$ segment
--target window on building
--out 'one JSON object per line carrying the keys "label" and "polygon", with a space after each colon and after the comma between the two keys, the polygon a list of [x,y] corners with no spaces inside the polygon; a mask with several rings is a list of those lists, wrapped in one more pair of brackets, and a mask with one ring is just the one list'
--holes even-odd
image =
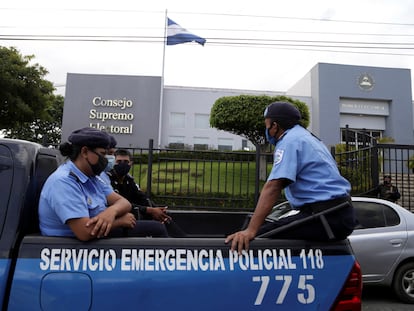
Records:
{"label": "window on building", "polygon": [[195,137],[193,138],[194,146],[194,150],[208,150],[209,142],[209,138],[207,137]]}
{"label": "window on building", "polygon": [[219,138],[218,141],[218,150],[223,151],[231,151],[233,148],[233,139],[229,138]]}
{"label": "window on building", "polygon": [[209,115],[207,114],[195,114],[194,119],[194,127],[197,129],[209,129],[210,127],[209,119]]}
{"label": "window on building", "polygon": [[185,128],[185,113],[175,112],[171,112],[170,115],[170,127],[173,128]]}
{"label": "window on building", "polygon": [[357,129],[345,128],[341,128],[341,143],[345,144],[346,143],[356,146],[357,148],[360,147],[368,146],[372,145],[373,139],[380,139],[382,136],[382,131],[378,130]]}
{"label": "window on building", "polygon": [[168,139],[168,148],[177,149],[184,149],[185,145],[184,143],[185,137],[183,136],[169,136]]}

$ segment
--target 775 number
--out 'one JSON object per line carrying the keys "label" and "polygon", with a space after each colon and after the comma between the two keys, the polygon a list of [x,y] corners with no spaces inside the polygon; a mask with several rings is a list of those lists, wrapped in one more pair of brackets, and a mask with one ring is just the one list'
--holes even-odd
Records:
{"label": "775 number", "polygon": [[[315,298],[315,289],[313,285],[308,282],[313,280],[313,275],[300,275],[297,286],[298,290],[302,290],[297,295],[298,302],[302,304],[310,304],[314,302]],[[278,295],[276,300],[276,304],[283,304],[285,298],[291,286],[293,277],[290,275],[276,275],[275,280],[282,283],[282,287]],[[252,281],[261,283],[254,305],[261,305],[268,288],[270,281],[270,276],[253,276]]]}

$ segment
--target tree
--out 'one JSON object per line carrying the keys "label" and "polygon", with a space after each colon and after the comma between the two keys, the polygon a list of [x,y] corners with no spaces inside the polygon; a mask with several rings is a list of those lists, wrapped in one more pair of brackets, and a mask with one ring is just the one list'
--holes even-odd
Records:
{"label": "tree", "polygon": [[[272,97],[264,95],[260,96],[250,95],[241,95],[239,96],[229,96],[218,98],[211,109],[210,120],[210,125],[218,129],[230,132],[234,134],[239,135],[246,138],[252,142],[258,150],[265,151],[268,144],[265,135],[265,129],[263,113],[266,107],[271,103],[277,101],[286,101],[291,103],[299,109],[302,117],[301,123],[306,129],[309,124],[309,110],[305,103],[293,99],[285,96],[278,96]],[[266,156],[260,157],[260,166],[259,175],[261,180],[266,180]]]}
{"label": "tree", "polygon": [[38,120],[48,121],[52,119],[48,111],[56,97],[53,94],[54,88],[52,83],[43,78],[49,72],[38,64],[30,64],[35,56],[23,56],[14,48],[0,47],[0,128],[9,131],[13,131]]}
{"label": "tree", "polygon": [[272,97],[264,95],[260,96],[250,95],[241,95],[239,96],[227,96],[217,99],[211,110],[210,119],[210,125],[218,129],[230,132],[234,134],[239,135],[248,139],[257,147],[266,144],[265,135],[265,130],[263,113],[266,107],[271,103],[277,101],[286,101],[291,103],[297,107],[301,113],[302,117],[302,125],[306,128],[309,124],[309,110],[305,103],[285,96],[276,96]]}
{"label": "tree", "polygon": [[46,109],[49,116],[51,117],[50,120],[44,120],[38,119],[31,122],[26,122],[19,124],[19,127],[15,127],[12,129],[6,131],[5,136],[9,138],[14,138],[23,139],[40,143],[46,145],[59,145],[61,138],[61,131],[64,101],[64,97],[60,95],[56,95],[58,96],[53,96],[52,105]]}

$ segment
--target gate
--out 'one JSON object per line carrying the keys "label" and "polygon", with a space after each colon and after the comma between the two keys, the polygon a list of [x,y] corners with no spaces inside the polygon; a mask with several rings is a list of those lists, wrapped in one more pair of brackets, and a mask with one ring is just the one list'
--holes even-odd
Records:
{"label": "gate", "polygon": [[384,175],[391,175],[393,185],[397,186],[401,194],[401,198],[396,202],[411,211],[414,211],[414,201],[412,200],[414,196],[414,175],[413,171],[414,165],[414,146],[410,145],[386,144],[377,144],[374,140],[371,146],[360,148],[356,150],[340,152],[333,148],[331,151],[337,162],[342,175],[349,180],[352,186],[352,190],[351,194],[354,196],[373,196],[373,192],[378,185],[382,182]]}

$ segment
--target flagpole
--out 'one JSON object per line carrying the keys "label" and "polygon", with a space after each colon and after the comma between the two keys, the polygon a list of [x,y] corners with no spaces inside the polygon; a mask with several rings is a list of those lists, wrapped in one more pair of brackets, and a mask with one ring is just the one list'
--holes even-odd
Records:
{"label": "flagpole", "polygon": [[159,118],[158,139],[158,148],[161,148],[161,139],[162,135],[161,134],[162,128],[162,124],[163,104],[164,84],[164,80],[165,60],[165,52],[167,36],[167,28],[168,24],[167,19],[167,10],[165,10],[164,27],[163,47],[162,66],[161,82],[160,93],[159,114]]}

